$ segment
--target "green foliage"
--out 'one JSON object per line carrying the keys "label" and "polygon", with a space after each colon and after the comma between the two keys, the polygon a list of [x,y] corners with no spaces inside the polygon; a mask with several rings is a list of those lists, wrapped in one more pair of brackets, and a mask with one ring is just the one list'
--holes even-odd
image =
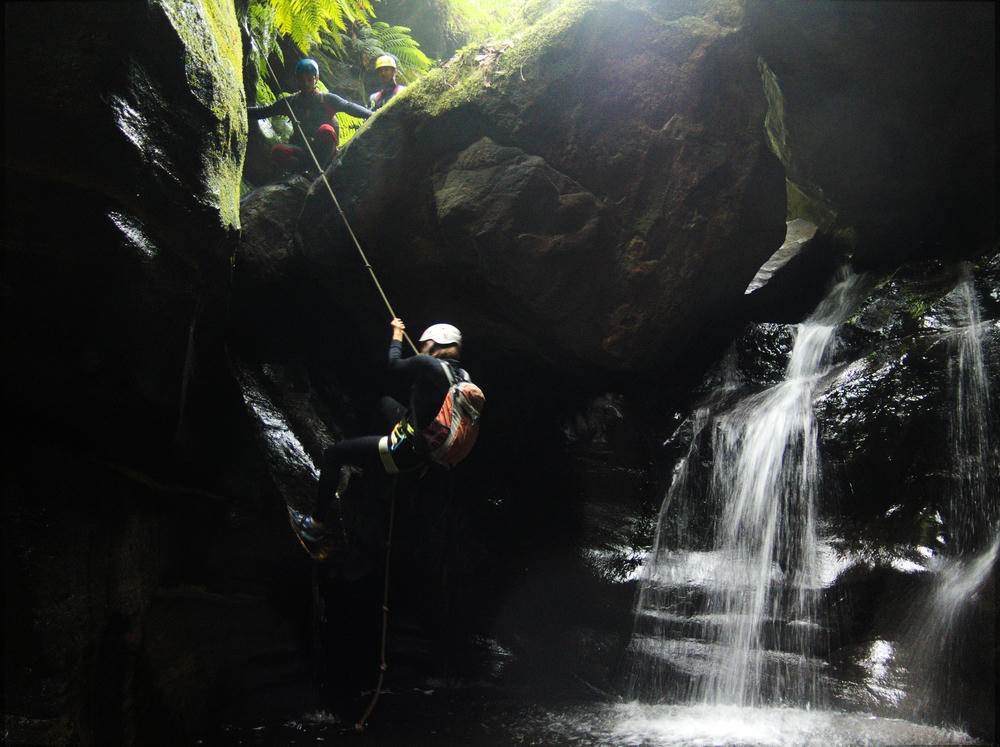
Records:
{"label": "green foliage", "polygon": [[341,146],[351,139],[364,122],[362,119],[353,117],[350,115],[339,111],[335,116],[340,127],[339,142]]}
{"label": "green foliage", "polygon": [[[395,26],[376,20],[372,0],[248,0],[240,6],[240,21],[252,41],[250,61],[257,71],[256,101],[261,104],[269,103],[282,94],[266,64],[271,55],[285,63],[278,40],[285,37],[291,40],[303,54],[316,58],[320,66],[320,79],[346,95],[345,89],[356,89],[357,95],[348,96],[363,103],[367,98],[365,73],[370,71],[375,59],[384,54],[390,54],[397,60],[399,80],[409,85],[429,70],[434,63],[422,50],[407,27]],[[524,20],[525,0],[441,0],[440,5],[454,31],[470,39],[501,38],[513,31],[513,25]],[[340,143],[345,144],[361,126],[362,121],[340,112],[337,116],[341,132]],[[277,117],[268,134],[279,138],[285,135],[283,122]]]}
{"label": "green foliage", "polygon": [[[321,50],[327,57],[340,60],[351,67],[359,77],[370,68],[378,57],[385,54],[391,54],[397,61],[397,75],[405,82],[410,82],[430,68],[433,63],[420,49],[418,43],[411,37],[409,28],[389,25],[383,22],[377,21],[370,24],[358,24],[348,31],[340,34],[336,41],[332,35],[324,35]],[[362,87],[361,94],[365,93]]]}
{"label": "green foliage", "polygon": [[914,298],[909,301],[908,312],[912,318],[919,319],[926,315],[930,309],[930,304],[928,300],[924,298]]}
{"label": "green foliage", "polygon": [[391,26],[385,23],[377,21],[370,27],[372,38],[382,52],[396,57],[399,75],[405,80],[412,80],[418,75],[427,71],[433,63],[419,48],[419,44],[410,36],[410,28],[398,26]]}
{"label": "green foliage", "polygon": [[256,101],[260,104],[270,103],[276,98],[267,82],[268,78],[266,62],[267,55],[274,53],[283,60],[282,52],[277,43],[278,33],[273,10],[269,5],[263,2],[254,2],[247,6],[245,13],[239,20],[251,40],[250,60],[253,67],[257,72]]}
{"label": "green foliage", "polygon": [[[321,81],[337,82],[339,89],[346,78],[357,86],[358,100],[364,102],[367,96],[364,83],[364,74],[379,55],[390,54],[397,59],[399,79],[408,83],[429,69],[434,62],[420,50],[418,43],[410,36],[410,29],[375,21],[371,0],[249,0],[240,20],[252,41],[251,62],[258,72],[256,91],[257,102],[263,104],[272,102],[281,94],[267,66],[267,57],[272,54],[284,62],[278,40],[282,37],[289,37],[303,53],[315,57],[319,63]],[[341,144],[347,142],[363,121],[342,113],[337,118],[341,128]]]}
{"label": "green foliage", "polygon": [[375,18],[370,0],[250,0],[238,18],[251,40],[251,60],[258,73],[256,93],[258,103],[270,103],[281,93],[273,89],[275,82],[267,69],[267,57],[273,54],[284,63],[283,54],[277,40],[286,35],[306,55],[323,40],[338,55],[343,52],[340,33],[356,25],[367,25],[369,18]]}
{"label": "green foliage", "polygon": [[[402,82],[409,83],[429,69],[434,62],[420,50],[418,43],[409,35],[410,28],[389,25],[375,20],[372,24],[358,23],[338,35],[336,40],[329,34],[323,34],[323,43],[316,51],[315,55],[320,62],[321,72],[326,71],[332,79],[338,70],[348,73],[353,79],[352,85],[356,86],[357,96],[361,102],[366,102],[367,98],[364,76],[381,54],[392,54],[397,60],[397,75]],[[337,114],[341,128],[340,143],[346,143],[363,122],[344,114]]]}
{"label": "green foliage", "polygon": [[479,41],[491,38],[501,38],[514,32],[524,16],[523,10],[527,3],[523,0],[446,0],[449,11],[449,23],[455,31],[474,41]]}
{"label": "green foliage", "polygon": [[321,32],[332,33],[334,29],[345,32],[353,24],[366,23],[368,18],[375,16],[370,0],[267,0],[267,4],[273,11],[273,18],[279,34],[288,36],[304,54],[308,54],[312,47],[319,44]]}

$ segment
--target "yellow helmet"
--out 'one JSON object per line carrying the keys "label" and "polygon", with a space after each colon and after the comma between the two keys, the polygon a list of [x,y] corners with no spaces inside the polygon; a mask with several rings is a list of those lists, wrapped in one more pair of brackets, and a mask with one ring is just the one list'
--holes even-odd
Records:
{"label": "yellow helmet", "polygon": [[377,58],[375,65],[375,69],[376,71],[381,68],[388,67],[395,70],[397,67],[394,57],[390,55],[382,55]]}

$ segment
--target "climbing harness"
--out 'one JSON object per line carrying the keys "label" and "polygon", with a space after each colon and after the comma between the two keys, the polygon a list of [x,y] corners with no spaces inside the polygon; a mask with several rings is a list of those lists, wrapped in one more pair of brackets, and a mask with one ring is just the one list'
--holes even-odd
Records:
{"label": "climbing harness", "polygon": [[416,435],[413,426],[404,419],[398,422],[394,427],[389,436],[382,437],[378,443],[379,455],[383,467],[388,474],[398,474],[400,469],[392,455],[404,442],[408,438],[412,439]]}
{"label": "climbing harness", "polygon": [[[316,168],[358,252],[364,266],[368,271],[376,288],[393,319],[398,318],[353,230],[335,195],[323,169],[314,153],[304,130],[286,98],[285,101],[289,116],[297,129]],[[271,67],[266,54],[262,54],[266,66],[279,90],[281,87],[276,75]],[[419,352],[411,339],[404,330],[403,335],[415,354]],[[248,28],[244,27],[251,42],[256,47]]]}
{"label": "climbing harness", "polygon": [[[380,89],[369,97],[370,109],[375,110],[381,108],[383,96],[386,89]],[[386,100],[386,103],[394,97],[406,87],[400,84],[396,84],[393,88],[391,93]]]}

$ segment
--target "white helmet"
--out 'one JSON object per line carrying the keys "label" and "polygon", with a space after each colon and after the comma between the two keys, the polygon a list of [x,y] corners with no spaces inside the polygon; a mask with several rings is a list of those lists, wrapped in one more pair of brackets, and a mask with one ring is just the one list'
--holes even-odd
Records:
{"label": "white helmet", "polygon": [[461,345],[462,341],[462,335],[459,329],[450,324],[444,323],[438,323],[429,327],[424,331],[419,339],[421,342],[429,340],[441,345],[449,345],[456,344]]}

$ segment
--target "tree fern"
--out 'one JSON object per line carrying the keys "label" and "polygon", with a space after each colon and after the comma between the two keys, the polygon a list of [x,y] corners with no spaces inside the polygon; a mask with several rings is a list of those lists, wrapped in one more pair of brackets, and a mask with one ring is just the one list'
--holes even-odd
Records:
{"label": "tree fern", "polygon": [[288,36],[304,54],[308,54],[312,47],[319,44],[321,32],[333,33],[346,31],[350,25],[367,22],[368,18],[375,18],[371,0],[250,0],[247,9],[247,19],[251,28],[273,27],[276,33],[268,38],[261,36],[256,40],[269,43],[262,45],[270,53],[276,52],[276,36]]}
{"label": "tree fern", "polygon": [[325,45],[342,53],[341,34],[354,25],[367,23],[367,19],[374,17],[371,0],[250,0],[243,8],[240,20],[252,42],[251,51],[252,62],[258,72],[256,91],[258,102],[266,103],[274,100],[281,92],[275,89],[276,83],[267,71],[267,58],[272,55],[285,62],[278,41],[279,37],[286,36],[306,55],[323,40]]}
{"label": "tree fern", "polygon": [[379,48],[385,53],[393,55],[397,61],[399,71],[405,79],[412,79],[415,75],[425,72],[434,63],[420,49],[418,44],[410,35],[411,28],[390,25],[376,20],[371,26],[372,37]]}
{"label": "tree fern", "polygon": [[364,122],[362,119],[353,117],[350,115],[339,111],[335,116],[340,127],[339,143],[342,147],[354,135]]}
{"label": "tree fern", "polygon": [[403,80],[411,80],[428,69],[434,62],[419,49],[419,44],[411,37],[409,28],[398,26],[391,26],[383,22],[376,21],[370,24],[356,24],[346,33],[342,33],[336,36],[324,34],[321,49],[330,57],[341,60],[355,68],[360,75],[372,65],[379,56],[389,54],[396,58],[398,71]]}
{"label": "tree fern", "polygon": [[[304,54],[315,56],[320,65],[321,78],[343,84],[347,73],[355,78],[360,100],[366,100],[364,77],[376,58],[384,54],[391,54],[397,61],[399,76],[408,83],[431,67],[433,61],[425,55],[406,27],[394,26],[376,20],[371,0],[248,0],[240,19],[252,42],[251,61],[258,71],[256,93],[258,103],[269,103],[282,93],[267,68],[267,58],[272,55],[285,62],[277,39],[287,36]],[[347,142],[363,121],[344,114],[338,114],[342,143]]]}

